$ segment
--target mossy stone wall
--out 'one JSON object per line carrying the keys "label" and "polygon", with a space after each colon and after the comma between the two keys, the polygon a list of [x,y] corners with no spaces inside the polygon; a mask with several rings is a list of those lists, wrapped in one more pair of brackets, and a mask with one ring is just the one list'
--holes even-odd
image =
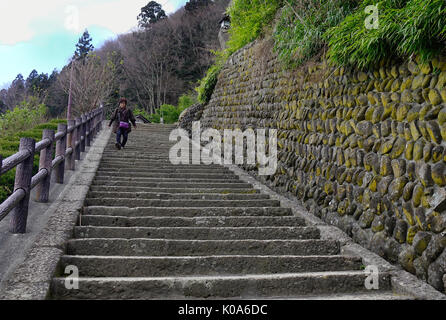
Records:
{"label": "mossy stone wall", "polygon": [[383,62],[379,68],[363,71],[331,67],[324,60],[308,64],[294,72],[284,71],[275,56],[258,40],[232,55],[220,74],[212,99],[205,108],[201,120],[202,126],[220,129],[273,128],[278,130],[278,171],[264,180],[281,192],[290,193],[302,202],[312,213],[347,232],[354,240],[394,263],[399,263],[408,271],[427,281],[439,290],[444,292],[443,277],[446,273],[446,153],[446,56],[424,64],[415,61],[395,62]]}

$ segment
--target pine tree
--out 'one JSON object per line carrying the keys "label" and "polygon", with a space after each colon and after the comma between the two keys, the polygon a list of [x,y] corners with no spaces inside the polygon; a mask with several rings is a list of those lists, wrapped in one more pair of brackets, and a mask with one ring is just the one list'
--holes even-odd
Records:
{"label": "pine tree", "polygon": [[149,28],[150,25],[155,23],[163,19],[167,18],[167,16],[165,12],[162,8],[161,4],[158,3],[154,1],[150,1],[145,7],[141,8],[141,12],[138,16],[138,24],[140,28]]}
{"label": "pine tree", "polygon": [[92,39],[89,34],[88,30],[85,30],[82,36],[76,45],[76,50],[74,56],[75,60],[82,60],[87,56],[90,51],[94,50],[94,46],[92,44]]}

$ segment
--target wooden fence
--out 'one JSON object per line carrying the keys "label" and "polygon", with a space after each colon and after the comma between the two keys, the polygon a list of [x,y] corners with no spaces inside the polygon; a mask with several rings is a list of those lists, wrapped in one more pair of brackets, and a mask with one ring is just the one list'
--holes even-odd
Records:
{"label": "wooden fence", "polygon": [[[44,129],[41,141],[37,143],[33,138],[21,138],[19,152],[3,160],[0,155],[0,176],[16,167],[14,191],[0,206],[0,222],[11,212],[10,233],[26,233],[27,216],[31,190],[37,186],[35,201],[44,203],[48,201],[52,171],[54,171],[56,183],[63,184],[65,170],[75,170],[75,160],[80,160],[81,152],[85,152],[86,147],[90,146],[94,138],[101,129],[104,118],[104,108],[98,108],[83,115],[75,120],[68,120],[67,124],[59,124],[57,133],[52,130]],[[32,177],[34,156],[37,152],[40,152],[39,171]],[[54,141],[56,145],[54,149]],[[54,150],[55,155],[53,159]]]}

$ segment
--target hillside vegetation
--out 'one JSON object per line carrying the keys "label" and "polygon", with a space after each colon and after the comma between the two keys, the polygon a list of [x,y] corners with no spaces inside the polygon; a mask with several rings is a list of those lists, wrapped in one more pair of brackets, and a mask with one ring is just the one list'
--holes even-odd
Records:
{"label": "hillside vegetation", "polygon": [[[216,53],[216,63],[210,68],[197,89],[200,102],[205,103],[209,101],[216,83],[219,72],[229,56],[250,42],[272,31],[274,50],[286,68],[295,68],[322,51],[331,64],[362,69],[379,65],[384,60],[412,58],[422,62],[427,61],[446,51],[446,2],[442,0],[366,0],[362,1],[354,0],[234,0],[227,11],[231,18],[230,39],[226,50]],[[370,21],[374,22],[370,5],[376,6],[378,17],[378,25],[370,28]]]}
{"label": "hillside vegetation", "polygon": [[129,107],[141,110],[149,114],[154,114],[163,105],[177,105],[180,97],[187,92],[193,92],[198,82],[205,74],[214,61],[213,51],[221,47],[218,38],[219,22],[230,0],[188,0],[185,5],[168,16],[158,2],[151,1],[139,12],[135,12],[135,25],[138,19],[139,27],[128,33],[119,35],[116,39],[107,41],[99,48],[93,48],[92,39],[87,29],[79,39],[73,56],[68,64],[60,70],[55,70],[50,75],[33,70],[28,77],[19,74],[9,87],[0,91],[0,114],[13,109],[29,98],[34,98],[48,109],[48,117],[65,116],[68,103],[68,90],[72,87],[72,114],[76,117],[103,104],[108,116],[116,106],[120,97],[125,96],[129,102]]}

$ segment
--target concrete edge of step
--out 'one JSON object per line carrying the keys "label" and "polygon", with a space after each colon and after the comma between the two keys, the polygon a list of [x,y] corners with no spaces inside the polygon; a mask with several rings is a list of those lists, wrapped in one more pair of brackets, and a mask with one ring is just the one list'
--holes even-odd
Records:
{"label": "concrete edge of step", "polygon": [[0,300],[43,300],[48,297],[51,281],[58,267],[60,259],[65,251],[66,242],[71,238],[80,213],[84,205],[84,202],[101,160],[102,154],[111,136],[111,129],[106,126],[106,122],[103,122],[103,129],[94,140],[83,161],[79,162],[75,172],[65,186],[62,192],[47,210],[46,214],[50,217],[45,228],[38,233],[34,242],[26,252],[23,261],[19,262],[5,277],[0,285]]}
{"label": "concrete edge of step", "polygon": [[354,242],[353,239],[340,229],[335,226],[330,225],[310,213],[299,204],[297,200],[291,199],[274,191],[252,176],[246,171],[235,165],[225,165],[238,176],[242,181],[252,184],[255,189],[259,189],[261,193],[269,194],[272,199],[281,201],[281,207],[290,208],[295,216],[303,218],[308,226],[316,226],[320,231],[321,235],[321,239],[334,240],[339,241],[341,248],[341,254],[358,256],[362,259],[365,266],[374,266],[378,267],[379,272],[388,272],[391,276],[391,287],[395,294],[410,296],[415,299],[424,300],[446,300],[446,295],[438,291],[427,283],[406,271],[399,266],[393,265],[378,255]]}

